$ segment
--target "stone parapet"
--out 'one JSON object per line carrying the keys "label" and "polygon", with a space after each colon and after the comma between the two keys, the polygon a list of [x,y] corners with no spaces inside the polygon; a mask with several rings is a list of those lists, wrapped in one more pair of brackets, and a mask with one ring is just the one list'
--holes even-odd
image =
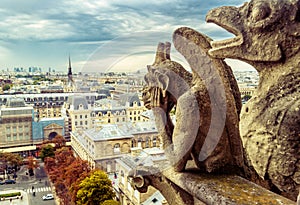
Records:
{"label": "stone parapet", "polygon": [[256,184],[236,175],[219,175],[199,173],[185,172],[175,172],[171,169],[163,172],[163,176],[167,178],[179,187],[187,192],[194,197],[195,204],[203,204],[212,205],[216,204],[221,205],[251,205],[255,204],[282,205],[295,205],[295,202],[283,197],[268,190]]}

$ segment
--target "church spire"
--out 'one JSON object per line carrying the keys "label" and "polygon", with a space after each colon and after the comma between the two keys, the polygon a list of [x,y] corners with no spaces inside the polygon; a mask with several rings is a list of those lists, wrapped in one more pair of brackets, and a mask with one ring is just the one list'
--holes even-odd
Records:
{"label": "church spire", "polygon": [[68,72],[68,76],[71,75],[72,75],[72,70],[71,65],[70,54],[69,57],[69,63]]}
{"label": "church spire", "polygon": [[68,75],[68,84],[69,86],[73,86],[72,70],[71,63],[70,54],[69,56],[69,60]]}

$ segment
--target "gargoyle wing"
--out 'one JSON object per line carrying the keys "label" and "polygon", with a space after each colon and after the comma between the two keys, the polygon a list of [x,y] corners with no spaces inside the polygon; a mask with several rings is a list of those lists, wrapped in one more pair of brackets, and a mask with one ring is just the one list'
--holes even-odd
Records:
{"label": "gargoyle wing", "polygon": [[[243,153],[242,144],[239,133],[239,116],[241,109],[241,99],[239,90],[231,69],[222,59],[214,59],[208,55],[208,50],[211,48],[210,43],[211,39],[204,35],[190,28],[183,27],[176,30],[173,35],[173,42],[175,47],[185,58],[188,62],[193,72],[193,81],[196,87],[198,83],[204,84],[209,94],[211,107],[211,116],[210,129],[203,145],[204,149],[206,147],[211,150],[205,150],[203,154],[200,151],[199,159],[200,161],[205,160],[206,155],[211,153],[217,145],[218,141],[216,137],[221,136],[223,132],[227,132],[232,154],[237,164],[242,166],[243,162]],[[215,143],[215,147],[211,145]]]}

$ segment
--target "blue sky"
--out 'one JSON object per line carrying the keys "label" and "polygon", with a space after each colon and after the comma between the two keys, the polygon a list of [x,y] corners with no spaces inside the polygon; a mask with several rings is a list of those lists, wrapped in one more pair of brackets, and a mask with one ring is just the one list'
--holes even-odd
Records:
{"label": "blue sky", "polygon": [[[212,8],[225,5],[241,6],[245,0],[229,0],[225,1],[217,0],[153,0],[149,1],[135,0],[60,0],[51,1],[31,0],[1,0],[0,7],[0,69],[19,67],[27,68],[31,66],[37,66],[46,69],[66,70],[68,66],[68,56],[71,54],[72,66],[75,71],[132,71],[144,68],[148,64],[152,64],[156,47],[158,42],[171,41],[171,37],[174,30],[182,26],[190,27],[206,34],[215,39],[221,39],[233,36],[216,25],[205,23],[205,14]],[[231,62],[234,69],[247,69],[247,66],[236,62]],[[173,51],[173,59],[182,58]]]}

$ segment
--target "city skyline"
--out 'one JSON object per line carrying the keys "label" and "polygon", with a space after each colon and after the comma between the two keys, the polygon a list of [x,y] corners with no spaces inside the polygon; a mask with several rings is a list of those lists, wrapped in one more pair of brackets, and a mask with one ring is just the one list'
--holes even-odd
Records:
{"label": "city skyline", "polygon": [[[203,0],[194,1],[190,0],[186,1],[180,0],[173,1],[169,0],[161,1],[157,0],[145,2],[134,0],[124,2],[120,0],[104,1],[65,1],[43,2],[35,0],[30,0],[25,2],[17,0],[4,0],[0,9],[0,15],[3,19],[0,24],[0,69],[19,67],[27,68],[32,66],[41,67],[45,69],[51,68],[58,71],[67,70],[69,54],[71,58],[74,71],[84,71],[105,72],[110,70],[117,71],[132,71],[145,68],[147,64],[152,64],[158,41],[171,41],[173,31],[178,28],[184,26],[190,27],[215,39],[231,38],[232,34],[213,24],[205,23],[205,15],[210,9],[225,5],[241,6],[245,0],[231,0],[224,2],[213,0],[208,2]],[[234,69],[251,69],[251,67],[236,61],[228,60]],[[172,56],[175,60],[186,64],[172,46]]]}

